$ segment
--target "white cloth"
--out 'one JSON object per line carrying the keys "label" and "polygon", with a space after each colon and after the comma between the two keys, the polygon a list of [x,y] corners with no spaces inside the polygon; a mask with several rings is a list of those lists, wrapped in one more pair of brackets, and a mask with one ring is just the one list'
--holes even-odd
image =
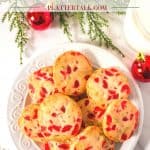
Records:
{"label": "white cloth", "polygon": [[[9,92],[12,84],[19,70],[23,67],[19,65],[19,50],[16,48],[16,44],[14,42],[15,37],[15,33],[9,31],[9,27],[7,23],[5,24],[0,23],[0,150],[16,150],[15,146],[9,132],[7,122],[7,104]],[[26,51],[26,55],[24,58],[24,62],[28,62],[29,56],[33,55],[37,52],[47,50],[52,45],[64,43],[68,42],[67,37],[63,33],[63,32],[59,27],[56,20],[49,29],[42,32],[32,31],[32,40],[31,38],[32,46]],[[124,38],[123,27],[124,16],[119,16],[110,14],[108,17],[110,21],[110,26],[107,31],[113,40],[114,43],[120,48],[121,48],[126,55],[125,62],[129,68],[132,61],[135,56],[135,54],[132,50],[127,44]],[[150,83],[139,83],[143,97],[143,99],[145,110],[145,114],[143,131],[141,136],[139,142],[134,150],[150,150],[150,130],[149,132],[150,122],[149,120],[150,116],[150,108],[149,110],[150,102]],[[90,43],[89,39],[85,36],[79,32],[78,28],[73,23],[71,29],[73,33],[73,37],[76,42],[86,42]],[[0,18],[4,14],[0,11]]]}

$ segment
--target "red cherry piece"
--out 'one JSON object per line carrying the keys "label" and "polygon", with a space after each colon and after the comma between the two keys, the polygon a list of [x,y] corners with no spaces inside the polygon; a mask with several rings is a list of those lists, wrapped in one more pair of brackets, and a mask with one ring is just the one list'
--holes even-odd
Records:
{"label": "red cherry piece", "polygon": [[69,144],[61,144],[57,146],[60,147],[58,148],[65,150],[69,150],[70,147]]}
{"label": "red cherry piece", "polygon": [[104,114],[105,110],[100,108],[101,107],[95,107],[94,110],[94,114],[97,115],[98,118],[102,118],[100,117]]}
{"label": "red cherry piece", "polygon": [[44,147],[46,148],[43,150],[50,150],[49,144],[47,142]]}
{"label": "red cherry piece", "polygon": [[111,97],[113,97],[113,99],[118,99],[119,95],[120,94],[115,94]]}
{"label": "red cherry piece", "polygon": [[44,136],[46,136],[47,137],[51,135],[50,133],[46,132],[45,131]]}
{"label": "red cherry piece", "polygon": [[87,98],[87,101],[86,99],[84,104],[85,106],[89,105],[89,100]]}
{"label": "red cherry piece", "polygon": [[112,94],[116,94],[116,91],[112,90],[108,90],[109,93]]}
{"label": "red cherry piece", "polygon": [[133,114],[130,114],[130,120],[132,120],[134,116]]}
{"label": "red cherry piece", "polygon": [[74,73],[78,68],[76,65],[73,69]]}
{"label": "red cherry piece", "polygon": [[36,101],[39,103],[40,103],[45,99],[41,98]]}
{"label": "red cherry piece", "polygon": [[77,118],[77,122],[81,122],[83,120],[81,118]]}
{"label": "red cherry piece", "polygon": [[122,101],[121,104],[121,108],[124,109],[125,109],[127,101]]}
{"label": "red cherry piece", "polygon": [[71,52],[71,55],[76,56],[77,54],[77,56],[82,54],[79,52]]}
{"label": "red cherry piece", "polygon": [[105,74],[108,76],[113,76],[113,75],[110,71],[106,70],[105,69]]}
{"label": "red cherry piece", "polygon": [[128,121],[128,118],[127,117],[123,117],[122,121],[123,120],[124,121]]}
{"label": "red cherry piece", "polygon": [[58,115],[56,113],[52,113],[52,116],[55,117]]}
{"label": "red cherry piece", "polygon": [[75,80],[74,85],[73,87],[76,88],[80,87],[79,86],[79,81],[77,80]]}
{"label": "red cherry piece", "polygon": [[107,115],[107,124],[110,125],[112,121],[112,117],[109,115]]}
{"label": "red cherry piece", "polygon": [[122,140],[126,140],[127,139],[127,135],[126,134],[122,134],[121,138]]}
{"label": "red cherry piece", "polygon": [[59,132],[61,128],[61,126],[53,125],[52,127],[54,130]]}
{"label": "red cherry piece", "polygon": [[48,130],[52,132],[53,128],[54,127],[50,126],[49,125]]}
{"label": "red cherry piece", "polygon": [[114,72],[118,72],[118,70],[114,68],[111,68],[111,71]]}
{"label": "red cherry piece", "polygon": [[62,86],[62,91],[65,92],[66,86],[64,86],[63,88]]}
{"label": "red cherry piece", "polygon": [[41,132],[45,131],[46,129],[46,127],[45,126],[41,126]]}
{"label": "red cherry piece", "polygon": [[92,150],[92,146],[88,146],[90,147],[85,148],[85,150]]}
{"label": "red cherry piece", "polygon": [[58,93],[59,92],[58,89],[55,89],[54,93]]}
{"label": "red cherry piece", "polygon": [[99,78],[95,78],[94,80],[97,84],[99,82]]}
{"label": "red cherry piece", "polygon": [[41,86],[40,95],[41,97],[45,97],[48,92],[47,92],[46,88],[42,87]]}
{"label": "red cherry piece", "polygon": [[103,80],[103,88],[106,88],[104,89],[108,88],[108,84],[106,80]]}
{"label": "red cherry piece", "polygon": [[37,133],[38,137],[44,137],[42,133],[38,133],[38,135]]}
{"label": "red cherry piece", "polygon": [[67,73],[70,74],[71,72],[71,68],[68,64],[67,69]]}
{"label": "red cherry piece", "polygon": [[30,116],[25,116],[24,119],[30,121],[31,120]]}
{"label": "red cherry piece", "polygon": [[103,141],[102,143],[102,147],[103,149],[106,143],[106,141]]}
{"label": "red cherry piece", "polygon": [[64,106],[63,106],[59,109],[64,113],[65,113],[66,110]]}
{"label": "red cherry piece", "polygon": [[110,131],[113,130],[109,127],[105,129],[108,131]]}
{"label": "red cherry piece", "polygon": [[122,86],[121,91],[122,92],[126,92],[128,95],[130,92],[130,87],[126,84]]}
{"label": "red cherry piece", "polygon": [[89,76],[90,75],[87,75],[83,78],[86,80],[88,80]]}
{"label": "red cherry piece", "polygon": [[100,112],[104,110],[99,107],[97,105],[94,109],[94,112],[99,112],[100,110]]}
{"label": "red cherry piece", "polygon": [[86,138],[86,136],[82,136],[78,139],[81,140],[87,139]]}
{"label": "red cherry piece", "polygon": [[62,130],[62,132],[66,132],[70,130],[72,127],[72,125],[65,125]]}
{"label": "red cherry piece", "polygon": [[112,130],[115,130],[116,129],[116,125],[113,125],[112,128]]}
{"label": "red cherry piece", "polygon": [[38,109],[35,109],[34,112],[33,119],[37,119],[38,117]]}
{"label": "red cherry piece", "polygon": [[51,13],[44,7],[45,6],[41,4],[37,4],[35,5],[31,8],[29,10],[27,13],[27,20],[29,24],[33,29],[38,30],[43,30],[47,28],[48,28],[48,27],[52,22],[53,18],[52,13]]}
{"label": "red cherry piece", "polygon": [[72,135],[77,135],[80,129],[79,125],[77,124],[76,124],[72,132]]}

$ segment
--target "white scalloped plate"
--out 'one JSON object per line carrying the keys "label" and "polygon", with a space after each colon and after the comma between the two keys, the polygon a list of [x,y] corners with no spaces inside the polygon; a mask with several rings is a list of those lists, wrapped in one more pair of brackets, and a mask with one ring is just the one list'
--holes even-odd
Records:
{"label": "white scalloped plate", "polygon": [[91,61],[95,66],[99,66],[106,67],[115,66],[120,68],[128,77],[129,78],[132,89],[132,94],[129,96],[132,101],[138,108],[140,112],[140,119],[138,128],[132,137],[128,140],[122,144],[117,144],[116,149],[117,150],[133,150],[138,140],[142,130],[143,120],[144,111],[141,93],[137,84],[132,77],[129,71],[125,65],[115,56],[108,51],[98,47],[87,44],[72,43],[68,44],[56,46],[48,51],[46,51],[43,53],[31,59],[28,64],[23,67],[16,80],[15,81],[9,96],[8,105],[7,116],[8,114],[8,124],[12,138],[18,149],[19,150],[39,150],[38,146],[31,140],[26,137],[21,133],[17,124],[17,121],[20,114],[25,104],[25,100],[27,95],[27,85],[26,80],[29,74],[34,71],[40,68],[41,67],[48,65],[52,65],[57,56],[68,50],[74,50],[79,51],[86,55]]}

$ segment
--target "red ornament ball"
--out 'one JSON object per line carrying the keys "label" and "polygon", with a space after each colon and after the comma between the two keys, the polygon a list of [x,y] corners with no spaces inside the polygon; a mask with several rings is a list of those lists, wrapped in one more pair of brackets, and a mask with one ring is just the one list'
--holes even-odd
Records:
{"label": "red ornament ball", "polygon": [[48,11],[49,10],[45,8],[44,5],[40,4],[35,4],[37,5],[32,6],[27,13],[27,20],[29,24],[33,29],[38,30],[42,30],[47,29],[52,22],[53,21],[53,17],[52,13]]}
{"label": "red ornament ball", "polygon": [[145,55],[145,57],[143,53],[139,53],[136,60],[135,59],[132,65],[131,70],[131,71],[134,78],[142,82],[150,82],[150,55]]}

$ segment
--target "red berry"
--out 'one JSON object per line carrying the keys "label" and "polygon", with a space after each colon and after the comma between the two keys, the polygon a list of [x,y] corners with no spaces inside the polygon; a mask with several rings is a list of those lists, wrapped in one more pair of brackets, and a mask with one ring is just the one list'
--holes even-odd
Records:
{"label": "red berry", "polygon": [[27,20],[29,24],[33,29],[38,30],[43,30],[47,28],[48,28],[48,26],[52,23],[53,17],[52,13],[51,13],[44,7],[45,6],[41,4],[37,4],[35,5],[31,8],[29,10],[27,13]]}
{"label": "red berry", "polygon": [[131,69],[132,74],[134,78],[140,81],[145,82],[150,82],[150,55],[146,55],[144,56],[143,54],[139,53],[138,57],[133,63]]}

